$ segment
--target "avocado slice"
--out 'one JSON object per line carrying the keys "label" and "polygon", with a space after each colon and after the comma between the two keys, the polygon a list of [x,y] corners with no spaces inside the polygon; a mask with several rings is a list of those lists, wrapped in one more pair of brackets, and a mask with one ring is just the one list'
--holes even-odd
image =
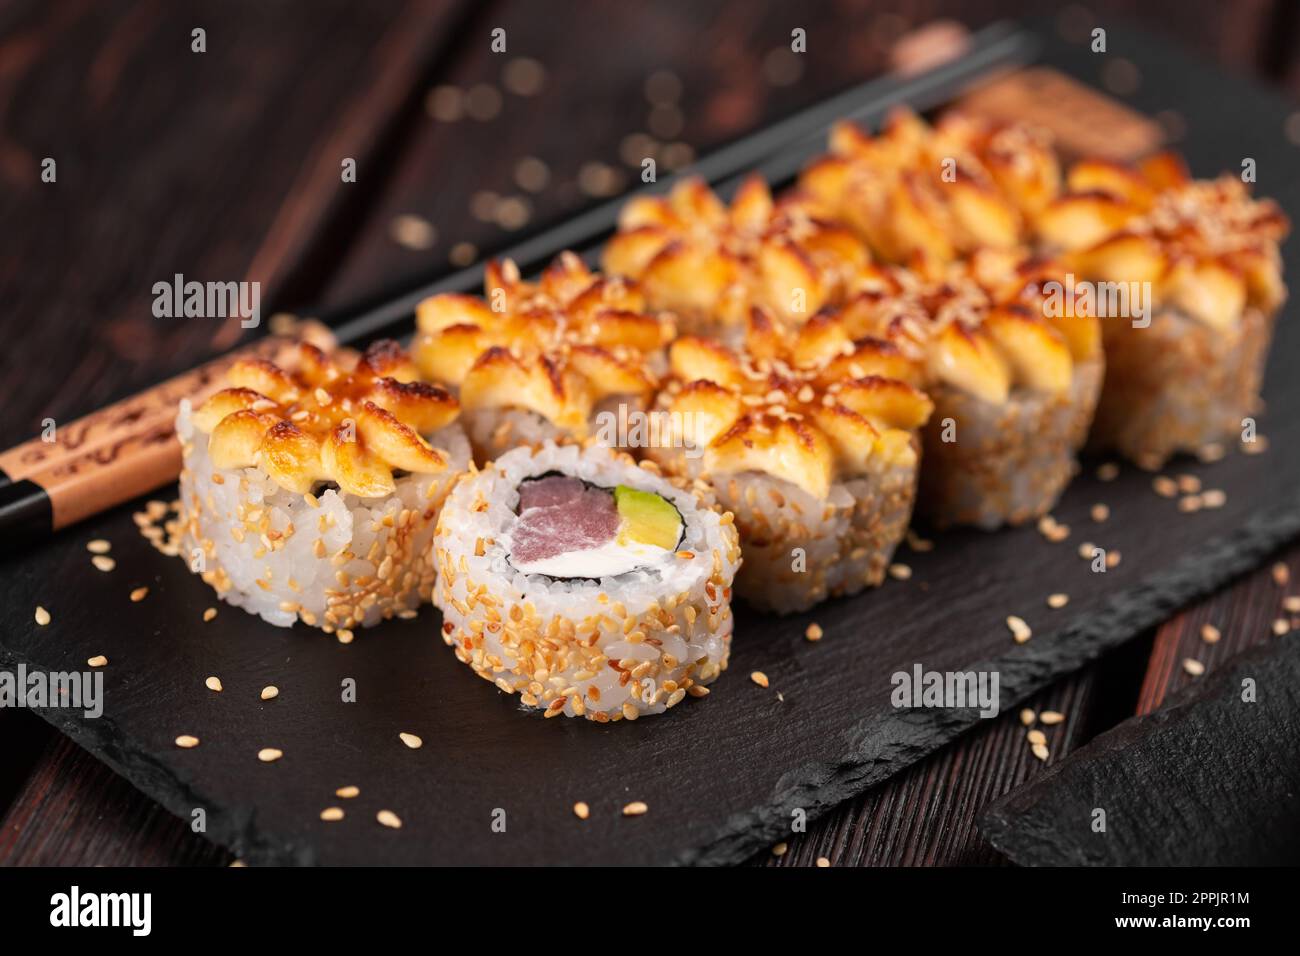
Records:
{"label": "avocado slice", "polygon": [[680,542],[683,524],[681,516],[673,504],[661,496],[652,492],[643,491],[624,485],[618,485],[614,491],[616,507],[622,521],[619,536],[621,540],[629,540],[670,550],[675,550]]}

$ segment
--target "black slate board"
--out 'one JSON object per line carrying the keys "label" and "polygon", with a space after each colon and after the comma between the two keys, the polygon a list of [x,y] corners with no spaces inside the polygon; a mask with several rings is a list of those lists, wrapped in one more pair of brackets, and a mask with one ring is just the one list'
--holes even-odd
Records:
{"label": "black slate board", "polygon": [[[739,611],[732,666],[705,701],[689,700],[664,717],[607,726],[531,715],[459,664],[438,638],[436,613],[380,626],[347,647],[308,629],[278,630],[229,607],[208,625],[200,617],[214,597],[178,560],[165,560],[141,541],[126,508],[87,523],[32,552],[0,563],[0,665],[79,670],[91,655],[105,654],[106,714],[96,721],[51,709],[44,716],[178,815],[205,809],[208,835],[253,863],[722,863],[738,861],[787,832],[797,807],[813,816],[940,747],[979,719],[972,710],[896,710],[890,705],[891,675],[920,663],[926,670],[997,670],[1003,708],[1161,620],[1181,604],[1220,585],[1300,531],[1300,382],[1287,372],[1300,340],[1294,317],[1280,322],[1262,425],[1273,446],[1267,454],[1178,467],[1228,492],[1226,507],[1187,516],[1150,491],[1150,477],[1127,467],[1118,482],[1099,483],[1089,463],[1055,514],[1074,529],[1069,541],[1051,545],[1033,530],[944,534],[931,554],[899,553],[915,570],[911,579],[786,620]],[[1198,173],[1238,168],[1242,152],[1257,158],[1262,189],[1300,219],[1300,184],[1285,180],[1295,156],[1281,136],[1287,106],[1279,97],[1215,73],[1153,40],[1110,28],[1110,49],[1137,62],[1145,81],[1134,102],[1146,112],[1180,108],[1191,127],[1186,151]],[[1091,83],[1104,65],[1102,59],[1047,39],[1045,61]],[[1093,574],[1075,551],[1084,539],[1121,552],[1122,563],[1106,574]],[[91,569],[84,541],[111,538],[118,567],[108,575]],[[1015,646],[1003,621],[1014,612],[1034,626],[1033,640]],[[380,808],[396,811],[406,824],[395,832],[374,822]],[[1109,523],[1093,525],[1087,509],[1102,500],[1113,509]],[[648,802],[649,814],[624,819],[618,809],[631,799]],[[318,811],[337,803],[349,812],[339,823],[321,823]],[[1059,590],[1072,595],[1065,610],[1048,611],[1044,597]],[[36,603],[51,609],[55,621],[42,629],[31,621]],[[260,764],[255,753],[268,745],[285,751],[279,763]],[[341,703],[340,681],[355,678],[359,702]],[[199,748],[179,751],[171,742],[182,732],[201,737]],[[332,792],[346,783],[362,787],[356,801],[338,801]],[[411,752],[397,738],[402,730],[422,736],[424,748]],[[579,799],[591,804],[591,819],[578,822],[569,809]],[[226,690],[217,696],[202,687],[207,674],[220,675]],[[280,698],[263,704],[257,691],[268,682],[280,686]],[[827,635],[814,645],[801,636],[814,619]],[[129,603],[128,591],[146,583],[152,591],[144,603]],[[752,670],[766,671],[772,686],[765,690],[748,681]]]}
{"label": "black slate board", "polygon": [[[1242,653],[1170,699],[1155,713],[1127,721],[1049,769],[1043,777],[993,803],[981,819],[981,830],[999,850],[1021,865],[1226,866],[1297,865],[1300,854],[1300,638],[1291,635]],[[1104,810],[1104,830],[1093,829],[1098,809]],[[1253,691],[1252,703],[1242,697]]]}

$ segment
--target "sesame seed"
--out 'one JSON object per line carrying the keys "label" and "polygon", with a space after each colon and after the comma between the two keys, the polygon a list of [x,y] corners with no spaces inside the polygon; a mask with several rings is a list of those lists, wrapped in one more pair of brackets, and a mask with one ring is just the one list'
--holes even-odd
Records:
{"label": "sesame seed", "polygon": [[623,816],[637,816],[645,814],[648,810],[648,805],[642,801],[634,801],[625,805],[622,809]]}
{"label": "sesame seed", "polygon": [[87,543],[86,548],[90,553],[98,555],[107,554],[111,548],[111,543],[104,539],[95,539]]}
{"label": "sesame seed", "polygon": [[1186,673],[1192,676],[1200,676],[1205,672],[1205,668],[1204,664],[1197,660],[1190,658],[1186,658],[1183,662],[1183,668]]}
{"label": "sesame seed", "polygon": [[1103,503],[1097,503],[1092,506],[1090,513],[1092,520],[1097,523],[1102,523],[1109,519],[1110,513],[1109,506]]}
{"label": "sesame seed", "polygon": [[196,747],[199,743],[199,739],[191,735],[180,735],[174,740],[177,747],[185,749]]}
{"label": "sesame seed", "polygon": [[1049,751],[1046,744],[1040,743],[1032,745],[1032,754],[1038,759],[1045,762],[1049,756]]}
{"label": "sesame seed", "polygon": [[1203,463],[1212,463],[1221,460],[1226,454],[1226,447],[1222,444],[1217,442],[1204,444],[1197,452],[1198,459]]}
{"label": "sesame seed", "polygon": [[102,655],[98,655],[88,659],[87,664],[92,668],[105,666],[108,662],[108,659]]}
{"label": "sesame seed", "polygon": [[772,855],[779,858],[784,856],[788,850],[788,844],[784,842],[780,842],[772,847],[771,850]]}
{"label": "sesame seed", "polygon": [[1108,569],[1112,569],[1117,566],[1118,566],[1121,560],[1121,552],[1117,550],[1112,550],[1107,553],[1105,560],[1105,565]]}
{"label": "sesame seed", "polygon": [[1030,628],[1023,619],[1014,615],[1006,617],[1006,625],[1010,630],[1016,643],[1026,643],[1032,636],[1032,632]]}
{"label": "sesame seed", "polygon": [[818,857],[816,861],[816,866],[819,868],[829,868],[831,864],[830,860],[826,857]]}
{"label": "sesame seed", "polygon": [[268,685],[261,690],[260,695],[261,700],[266,701],[276,698],[279,693],[278,687],[272,685]]}
{"label": "sesame seed", "polygon": [[1035,722],[1036,718],[1035,712],[1029,708],[1023,708],[1019,715],[1022,725],[1029,726]]}
{"label": "sesame seed", "polygon": [[907,580],[911,578],[912,574],[912,569],[908,565],[901,563],[894,563],[889,566],[888,571],[889,575],[897,580]]}
{"label": "sesame seed", "polygon": [[1043,724],[1050,726],[1059,724],[1064,721],[1065,717],[1062,713],[1054,711],[1045,711],[1040,715],[1040,719]]}
{"label": "sesame seed", "polygon": [[338,807],[328,807],[321,811],[320,818],[322,821],[331,822],[342,820],[345,814],[342,808]]}
{"label": "sesame seed", "polygon": [[1046,736],[1041,730],[1033,729],[1027,732],[1026,740],[1032,745],[1046,745]]}
{"label": "sesame seed", "polygon": [[1200,631],[1200,635],[1203,641],[1210,644],[1217,643],[1221,637],[1221,633],[1219,629],[1212,624],[1207,623],[1203,625]]}
{"label": "sesame seed", "polygon": [[1203,501],[1201,496],[1196,494],[1190,494],[1179,499],[1178,506],[1180,513],[1189,514],[1199,512],[1203,506]]}
{"label": "sesame seed", "polygon": [[50,613],[42,606],[38,605],[35,610],[34,619],[39,626],[45,626],[49,624],[51,620]]}
{"label": "sesame seed", "polygon": [[339,788],[335,791],[335,795],[340,798],[349,799],[357,797],[360,793],[359,787],[352,785],[348,785]]}
{"label": "sesame seed", "polygon": [[390,810],[385,809],[379,811],[376,816],[377,821],[383,826],[394,829],[399,829],[402,825],[402,821],[395,813]]}
{"label": "sesame seed", "polygon": [[1207,509],[1214,509],[1221,508],[1226,502],[1226,493],[1221,489],[1211,489],[1204,492],[1201,496],[1202,506]]}
{"label": "sesame seed", "polygon": [[573,812],[576,817],[582,820],[588,819],[590,814],[590,809],[587,803],[578,800],[573,806]]}
{"label": "sesame seed", "polygon": [[148,587],[142,586],[131,591],[129,596],[131,601],[134,603],[139,603],[148,595],[149,591]]}
{"label": "sesame seed", "polygon": [[805,631],[805,637],[808,641],[813,642],[819,641],[824,636],[824,632],[821,626],[815,622],[809,624]]}
{"label": "sesame seed", "polygon": [[766,674],[760,671],[755,671],[751,673],[750,677],[753,682],[759,686],[765,688],[769,687],[769,680]]}
{"label": "sesame seed", "polygon": [[1167,498],[1174,498],[1178,493],[1178,487],[1176,482],[1167,476],[1161,475],[1153,479],[1152,484],[1153,489],[1157,495]]}
{"label": "sesame seed", "polygon": [[411,749],[418,749],[422,747],[423,741],[419,736],[410,733],[400,732],[399,737],[406,746]]}
{"label": "sesame seed", "polygon": [[1053,609],[1059,609],[1067,605],[1069,601],[1069,596],[1064,593],[1053,593],[1047,597],[1047,605]]}
{"label": "sesame seed", "polygon": [[1279,562],[1273,565],[1271,572],[1274,582],[1279,586],[1286,586],[1289,582],[1289,567],[1284,563]]}
{"label": "sesame seed", "polygon": [[219,693],[223,690],[223,685],[219,678],[215,676],[208,676],[205,681],[205,686],[211,691]]}
{"label": "sesame seed", "polygon": [[110,572],[115,568],[116,562],[110,557],[103,555],[96,555],[92,557],[92,564],[99,570],[103,572]]}
{"label": "sesame seed", "polygon": [[933,550],[934,546],[934,542],[918,535],[913,531],[909,529],[907,533],[907,542],[911,550],[921,553],[929,552]]}
{"label": "sesame seed", "polygon": [[1285,610],[1291,613],[1300,613],[1300,596],[1293,595],[1283,598],[1282,605]]}
{"label": "sesame seed", "polygon": [[257,755],[259,761],[268,763],[279,760],[283,755],[282,751],[275,748],[262,748]]}
{"label": "sesame seed", "polygon": [[349,644],[354,640],[354,635],[352,631],[348,629],[341,629],[337,631],[336,636],[339,643],[345,644]]}
{"label": "sesame seed", "polygon": [[1290,631],[1291,627],[1287,620],[1280,618],[1273,621],[1272,628],[1273,635],[1282,636],[1286,634]]}
{"label": "sesame seed", "polygon": [[1100,465],[1097,470],[1096,475],[1099,480],[1105,482],[1113,481],[1119,475],[1119,464],[1112,462],[1108,462]]}
{"label": "sesame seed", "polygon": [[202,618],[204,622],[209,622],[217,616],[217,609],[213,607],[208,607],[203,613]]}
{"label": "sesame seed", "polygon": [[1093,552],[1096,546],[1090,542],[1085,542],[1080,544],[1078,551],[1079,556],[1086,560],[1091,560],[1093,557]]}

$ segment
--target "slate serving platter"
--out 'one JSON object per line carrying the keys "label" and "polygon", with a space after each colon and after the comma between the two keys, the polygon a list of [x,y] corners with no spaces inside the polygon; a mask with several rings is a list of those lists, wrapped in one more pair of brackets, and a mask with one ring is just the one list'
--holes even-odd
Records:
{"label": "slate serving platter", "polygon": [[[1051,768],[1042,778],[998,800],[983,815],[980,828],[1000,851],[1022,865],[1218,866],[1296,865],[1300,856],[1300,643],[1293,635],[1239,654],[1202,680],[1188,686],[1154,713],[1126,721]],[[1098,809],[1104,811],[1104,830],[1094,829]]]}
{"label": "slate serving platter", "polygon": [[[942,534],[929,554],[899,550],[913,577],[785,620],[739,609],[731,667],[704,700],[689,700],[665,716],[615,725],[541,718],[472,674],[439,639],[437,613],[427,608],[416,620],[388,622],[345,645],[304,627],[281,631],[225,605],[212,623],[200,619],[215,598],[180,560],[161,557],[139,536],[126,507],[86,523],[27,553],[0,561],[0,666],[80,671],[91,656],[104,654],[105,715],[95,720],[61,708],[42,715],[173,812],[190,820],[202,808],[208,835],[252,863],[581,863],[636,864],[737,862],[787,833],[799,810],[812,817],[935,750],[980,719],[973,710],[893,708],[891,674],[912,669],[997,671],[1003,709],[1261,561],[1274,547],[1300,532],[1300,382],[1290,371],[1300,340],[1293,315],[1279,322],[1261,423],[1271,450],[1255,457],[1234,453],[1212,466],[1189,461],[1170,468],[1228,493],[1224,508],[1186,515],[1151,491],[1151,477],[1126,466],[1116,482],[1099,482],[1091,459],[1054,514],[1073,530],[1067,541],[1053,545],[1032,529]],[[1189,123],[1186,151],[1198,174],[1237,168],[1246,154],[1258,160],[1261,187],[1300,220],[1300,184],[1286,180],[1295,155],[1281,135],[1287,107],[1280,97],[1219,74],[1152,39],[1111,29],[1110,50],[1137,63],[1145,80],[1132,102],[1146,113],[1178,108]],[[1104,63],[1045,35],[1044,62],[1093,83]],[[1119,566],[1098,574],[1076,552],[1084,540],[1121,553]],[[108,574],[92,569],[84,542],[110,538],[118,567]],[[1033,627],[1033,640],[1017,646],[1004,623],[1013,613]],[[380,808],[398,813],[405,825],[396,831],[375,822]],[[1110,505],[1110,521],[1094,525],[1087,514],[1096,501]],[[619,809],[634,799],[648,803],[648,814],[623,818]],[[1044,598],[1054,591],[1072,596],[1064,610],[1048,610]],[[342,822],[322,822],[318,813],[334,804],[346,808]],[[264,765],[256,758],[262,747],[281,748],[284,759]],[[200,737],[200,746],[182,751],[172,743],[180,733]],[[345,784],[361,787],[359,798],[339,801],[333,792]],[[817,644],[802,637],[812,620],[826,631]],[[37,603],[54,616],[46,628],[32,622]],[[279,698],[263,703],[258,693],[267,683],[279,686]],[[399,731],[423,737],[421,750],[404,747]],[[355,680],[356,702],[342,702],[342,682]],[[586,822],[571,813],[576,800],[592,807]],[[208,674],[222,678],[221,695],[204,689]],[[756,669],[768,674],[767,690],[748,680]],[[147,599],[132,604],[127,593],[145,584]]]}

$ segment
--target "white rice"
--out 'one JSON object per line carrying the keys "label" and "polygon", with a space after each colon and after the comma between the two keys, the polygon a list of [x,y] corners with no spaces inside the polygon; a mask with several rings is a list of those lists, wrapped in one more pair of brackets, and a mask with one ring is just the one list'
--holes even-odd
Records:
{"label": "white rice", "polygon": [[[740,555],[735,526],[683,485],[673,484],[624,455],[594,446],[585,449],[548,443],[536,451],[524,447],[501,456],[490,469],[464,477],[451,493],[440,518],[434,543],[438,577],[433,603],[443,611],[442,637],[475,672],[551,716],[561,713],[605,722],[661,712],[716,678],[727,665],[733,625],[729,602]],[[520,573],[509,563],[510,531],[517,517],[518,485],[525,479],[554,471],[607,488],[622,484],[659,494],[672,502],[684,519],[683,542],[658,565],[599,580],[558,580]]]}

